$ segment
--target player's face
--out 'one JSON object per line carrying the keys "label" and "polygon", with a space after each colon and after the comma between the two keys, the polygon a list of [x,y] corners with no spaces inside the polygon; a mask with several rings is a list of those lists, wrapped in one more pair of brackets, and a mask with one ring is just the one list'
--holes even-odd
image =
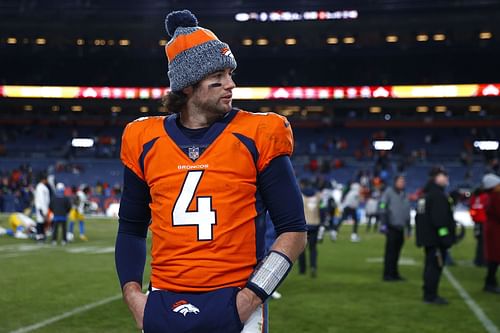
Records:
{"label": "player's face", "polygon": [[211,74],[199,82],[198,87],[193,91],[192,101],[195,106],[204,111],[212,113],[223,114],[229,112],[232,107],[232,89],[235,88],[235,84],[232,78],[233,74],[233,69],[226,69]]}
{"label": "player's face", "polygon": [[403,177],[398,177],[396,181],[395,186],[398,190],[403,190],[405,187],[405,178]]}
{"label": "player's face", "polygon": [[435,180],[437,184],[443,187],[447,187],[449,184],[449,180],[448,176],[442,173],[441,173],[436,176]]}

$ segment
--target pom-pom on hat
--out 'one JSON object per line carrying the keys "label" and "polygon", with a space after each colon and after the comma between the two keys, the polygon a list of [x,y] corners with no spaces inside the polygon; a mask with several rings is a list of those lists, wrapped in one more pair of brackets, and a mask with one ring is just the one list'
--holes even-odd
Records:
{"label": "pom-pom on hat", "polygon": [[167,33],[172,37],[165,47],[165,51],[168,59],[168,75],[170,82],[170,89],[175,92],[198,82],[211,73],[228,68],[234,69],[238,66],[235,59],[227,43],[221,42],[213,32],[207,29],[198,26],[198,19],[188,10],[170,12],[165,19],[165,25]]}

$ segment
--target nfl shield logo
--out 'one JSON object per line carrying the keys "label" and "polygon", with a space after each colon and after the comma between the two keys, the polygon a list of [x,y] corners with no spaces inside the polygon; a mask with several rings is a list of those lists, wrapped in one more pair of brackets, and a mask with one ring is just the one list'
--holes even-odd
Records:
{"label": "nfl shield logo", "polygon": [[188,147],[188,154],[189,158],[193,160],[193,161],[199,158],[199,147],[192,146],[194,147]]}

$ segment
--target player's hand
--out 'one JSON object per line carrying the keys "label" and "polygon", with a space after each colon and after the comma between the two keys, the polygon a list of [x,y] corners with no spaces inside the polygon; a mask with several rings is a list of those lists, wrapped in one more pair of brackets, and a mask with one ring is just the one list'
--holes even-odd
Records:
{"label": "player's hand", "polygon": [[238,292],[236,299],[236,304],[241,323],[245,323],[249,319],[251,315],[258,307],[262,302],[261,300],[254,292],[247,288],[245,288]]}
{"label": "player's hand", "polygon": [[142,292],[141,287],[137,282],[129,282],[124,285],[123,291],[123,295],[124,299],[130,310],[136,322],[137,328],[142,329],[143,327],[144,310],[148,296]]}

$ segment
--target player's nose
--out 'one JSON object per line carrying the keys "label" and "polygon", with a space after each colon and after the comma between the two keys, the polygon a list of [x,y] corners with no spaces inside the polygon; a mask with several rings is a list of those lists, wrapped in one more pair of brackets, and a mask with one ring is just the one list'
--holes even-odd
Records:
{"label": "player's nose", "polygon": [[236,85],[231,75],[232,74],[228,74],[224,76],[226,77],[225,78],[223,86],[225,90],[231,90],[235,88],[236,86]]}
{"label": "player's nose", "polygon": [[231,76],[228,76],[226,81],[224,85],[224,89],[229,90],[231,90],[235,88],[236,86],[236,84]]}

